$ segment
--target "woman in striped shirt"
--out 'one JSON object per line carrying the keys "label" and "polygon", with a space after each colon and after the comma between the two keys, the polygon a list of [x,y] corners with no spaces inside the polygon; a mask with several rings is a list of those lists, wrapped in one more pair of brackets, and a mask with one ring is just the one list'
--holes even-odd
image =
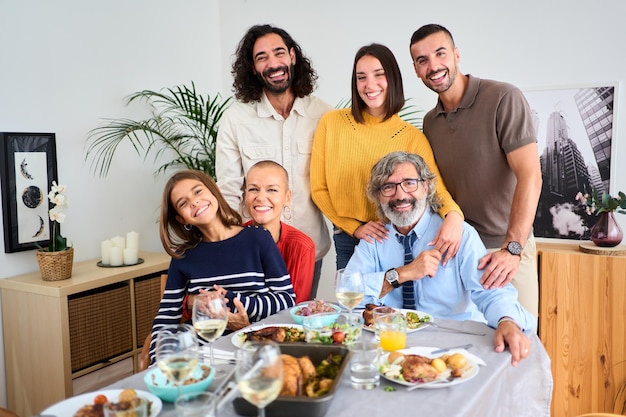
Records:
{"label": "woman in striped shirt", "polygon": [[182,316],[185,294],[197,294],[202,290],[213,290],[221,292],[226,298],[230,311],[228,329],[235,330],[239,322],[238,318],[246,315],[252,323],[296,304],[291,280],[284,262],[269,232],[261,228],[254,227],[242,228],[240,215],[230,208],[213,180],[203,172],[186,170],[174,174],[167,182],[164,191],[161,210],[160,237],[166,252],[172,256],[165,291],[156,317],[153,323],[150,356],[153,364],[156,336],[160,328],[166,325],[178,323]]}

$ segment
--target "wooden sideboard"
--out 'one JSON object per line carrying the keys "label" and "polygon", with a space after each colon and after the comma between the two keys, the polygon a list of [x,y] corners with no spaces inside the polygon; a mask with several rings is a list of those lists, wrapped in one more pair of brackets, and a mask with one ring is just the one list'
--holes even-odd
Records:
{"label": "wooden sideboard", "polygon": [[97,267],[97,260],[74,263],[72,278],[61,281],[43,281],[39,272],[32,273],[0,280],[8,402],[8,408],[21,416],[37,415],[44,409],[61,400],[84,391],[96,390],[138,370],[138,355],[158,308],[161,295],[160,286],[160,275],[168,270],[170,258],[166,253],[140,252],[143,263],[137,265],[112,268]]}
{"label": "wooden sideboard", "polygon": [[571,417],[591,412],[613,412],[615,400],[620,394],[620,389],[626,381],[626,256],[612,256],[585,254],[580,251],[579,243],[551,244],[542,242],[537,244],[540,288],[540,310],[539,335],[550,357],[554,384],[551,415],[555,417]]}

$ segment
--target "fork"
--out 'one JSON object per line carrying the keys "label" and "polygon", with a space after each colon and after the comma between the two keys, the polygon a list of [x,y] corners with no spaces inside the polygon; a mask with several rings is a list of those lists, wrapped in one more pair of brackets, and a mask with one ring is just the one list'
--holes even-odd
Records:
{"label": "fork", "polygon": [[456,332],[466,334],[481,336],[486,336],[486,333],[476,332],[456,328],[452,327],[443,326],[433,321],[429,323],[429,324],[434,327],[444,330],[447,330]]}

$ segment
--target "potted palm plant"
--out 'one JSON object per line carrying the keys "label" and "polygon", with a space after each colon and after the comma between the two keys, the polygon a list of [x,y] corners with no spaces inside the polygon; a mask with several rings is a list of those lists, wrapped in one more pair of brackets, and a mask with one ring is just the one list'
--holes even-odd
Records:
{"label": "potted palm plant", "polygon": [[86,159],[91,159],[91,170],[103,178],[107,175],[114,155],[119,145],[124,142],[130,142],[137,154],[146,158],[152,151],[155,160],[167,150],[172,150],[176,158],[161,165],[155,172],[159,174],[171,168],[181,167],[203,171],[215,178],[215,147],[219,121],[233,97],[223,98],[218,94],[211,99],[210,95],[202,96],[196,90],[195,85],[192,81],[190,86],[182,85],[164,89],[160,91],[145,90],[136,92],[126,98],[126,106],[135,101],[143,101],[150,106],[152,114],[150,118],[138,121],[127,119],[107,119],[99,126],[89,132]]}

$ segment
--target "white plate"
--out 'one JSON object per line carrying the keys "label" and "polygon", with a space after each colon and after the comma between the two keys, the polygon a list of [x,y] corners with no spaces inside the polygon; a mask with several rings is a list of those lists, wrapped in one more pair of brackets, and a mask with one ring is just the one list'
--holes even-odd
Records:
{"label": "white plate", "polygon": [[[381,376],[388,380],[398,384],[410,387],[418,385],[423,385],[422,389],[435,389],[444,388],[463,383],[475,377],[479,371],[479,365],[471,358],[466,356],[467,360],[467,364],[461,377],[453,379],[449,381],[444,381],[437,383],[429,383],[409,382],[388,377],[384,373],[382,369],[389,364],[387,360],[389,354],[385,354],[380,360]],[[437,349],[436,347],[411,347],[411,348],[399,350],[399,352],[406,354],[415,354],[430,358],[436,358],[442,356],[437,354],[433,355],[429,353]],[[451,370],[448,369],[441,374],[441,378],[446,380]]]}
{"label": "white plate", "polygon": [[[108,390],[101,390],[75,396],[62,401],[42,411],[42,414],[49,414],[59,416],[64,416],[68,417],[72,416],[81,408],[86,405],[92,405],[96,395],[103,394],[110,400],[108,401],[116,402],[123,389],[112,389]],[[151,402],[150,413],[150,417],[156,417],[162,409],[162,401],[156,396],[148,392],[136,389],[137,395]]]}
{"label": "white plate", "polygon": [[[406,315],[407,312],[412,312],[417,313],[421,320],[425,316],[430,318],[429,322],[435,322],[434,318],[431,314],[416,310],[406,309],[395,309]],[[425,323],[416,328],[407,328],[407,333],[412,333],[423,329],[429,326],[429,324]],[[364,324],[363,328],[368,331],[374,332],[373,326],[365,326]]]}
{"label": "white plate", "polygon": [[285,327],[294,328],[303,331],[303,327],[304,326],[292,323],[287,324],[281,323],[275,324],[265,324],[253,325],[242,329],[233,334],[231,338],[231,342],[235,347],[239,348],[244,344],[245,333],[252,331],[258,330],[269,327]]}

